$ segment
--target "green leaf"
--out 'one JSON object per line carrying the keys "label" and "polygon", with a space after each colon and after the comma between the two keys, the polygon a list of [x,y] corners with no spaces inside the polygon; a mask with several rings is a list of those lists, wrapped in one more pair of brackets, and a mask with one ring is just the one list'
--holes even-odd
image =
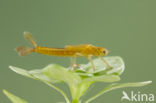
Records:
{"label": "green leaf", "polygon": [[88,78],[86,78],[82,81],[85,82],[115,82],[120,80],[120,77],[116,75],[104,75],[100,76],[95,76]]}
{"label": "green leaf", "polygon": [[72,71],[68,68],[63,67],[56,64],[51,64],[40,70],[33,70],[29,71],[19,68],[11,66],[10,67],[13,71],[24,76],[38,80],[40,80],[58,91],[64,96],[67,102],[69,102],[68,98],[67,97],[64,92],[52,84],[50,83],[57,83],[64,82],[68,85],[72,95],[72,98],[75,100],[79,99],[87,90],[91,84],[92,84],[95,82],[115,82],[120,80],[119,74],[120,74],[123,72],[124,68],[124,63],[121,57],[105,57],[104,59],[113,67],[112,69],[108,69],[107,67],[104,63],[100,58],[93,60],[95,65],[96,69],[93,73],[92,70],[92,68],[90,63],[81,65],[82,66],[78,69],[74,69],[76,70]]}
{"label": "green leaf", "polygon": [[29,71],[16,67],[13,66],[9,66],[10,69],[15,72],[21,75],[34,79],[38,79],[44,81],[55,83],[57,82],[61,82],[61,81],[53,79],[49,79],[44,73],[42,69],[31,70]]}
{"label": "green leaf", "polygon": [[[61,81],[62,81],[68,84],[69,87],[72,94],[73,99],[80,98],[85,92],[92,83],[97,82],[114,82],[120,80],[119,76],[115,75],[108,75],[96,76],[93,75],[89,77],[85,78],[83,78],[77,73],[78,71],[75,73],[75,71],[72,71],[68,69],[66,69],[60,66],[55,64],[50,64],[52,65],[49,65],[43,69],[44,72],[47,77],[53,80],[54,79]],[[80,73],[84,73],[86,72],[79,71],[79,73],[82,72]]]}
{"label": "green leaf", "polygon": [[[43,82],[51,87],[55,89],[63,95],[67,103],[71,103],[70,102],[66,94],[59,88],[52,84],[53,83],[59,83],[64,82],[68,85],[72,95],[72,100],[75,101],[79,101],[79,100],[86,92],[90,86],[92,84],[95,82],[105,82],[109,83],[119,81],[120,79],[119,74],[120,76],[123,72],[125,68],[125,67],[124,63],[121,57],[117,56],[113,56],[109,57],[104,57],[105,60],[112,68],[107,67],[101,59],[99,58],[93,60],[95,67],[95,71],[92,71],[92,68],[91,63],[86,64],[82,64],[79,68],[72,71],[68,68],[63,67],[56,64],[51,64],[42,69],[39,70],[39,69],[29,71],[19,68],[11,66],[10,65],[11,70],[12,70],[17,73],[27,77],[42,81]],[[121,83],[115,84],[113,84],[105,88],[97,94],[89,99],[86,103],[87,103],[93,100],[104,93],[115,89],[126,87],[136,87],[146,85],[152,82],[149,81],[147,82],[130,83],[126,83],[120,84]]]}
{"label": "green leaf", "polygon": [[105,61],[112,67],[112,69],[108,68],[106,64],[105,66],[105,63],[99,58],[93,60],[93,62],[95,66],[95,71],[92,70],[92,68],[91,63],[81,65],[82,70],[83,69],[88,73],[93,73],[98,75],[111,74],[115,74],[113,73],[120,75],[122,74],[125,68],[124,62],[122,58],[118,56],[111,56],[107,57],[104,57]]}
{"label": "green leaf", "polygon": [[10,69],[15,72],[24,76],[31,78],[32,78],[34,77],[30,74],[29,73],[29,72],[23,69],[17,67],[11,66],[9,66]]}
{"label": "green leaf", "polygon": [[69,99],[68,98],[64,92],[60,89],[54,85],[50,83],[56,83],[61,82],[61,81],[50,78],[45,75],[43,70],[35,70],[27,71],[23,69],[12,66],[9,66],[10,69],[17,73],[22,75],[33,79],[42,81],[44,83],[53,88],[59,92],[63,95],[66,101],[66,103],[70,103]]}
{"label": "green leaf", "polygon": [[151,81],[144,81],[146,82],[142,82],[128,83],[119,83],[113,84],[109,86],[108,86],[92,97],[85,102],[85,103],[89,103],[90,102],[103,94],[109,91],[116,89],[128,87],[138,87],[147,85],[153,82]]}
{"label": "green leaf", "polygon": [[43,69],[45,75],[51,80],[55,79],[56,80],[64,82],[68,84],[76,84],[80,82],[81,80],[81,79],[78,75],[74,74],[71,70],[68,70],[61,66],[55,64],[51,64],[49,65]]}
{"label": "green leaf", "polygon": [[[120,80],[120,79],[117,75],[122,73],[124,69],[124,63],[121,57],[115,56],[111,56],[113,57],[107,57],[103,58],[114,68],[111,70],[106,70],[107,67],[100,58],[94,60],[95,68],[96,66],[96,71],[94,72],[89,72],[92,70],[91,65],[90,63],[89,63],[85,65],[84,64],[81,66],[82,70],[80,69],[73,71],[70,70],[56,64],[51,64],[40,70],[33,70],[29,71],[19,68],[11,66],[8,67],[12,68],[10,69],[17,73],[30,78],[43,80],[44,81],[55,83],[61,82],[65,82],[68,84],[72,84],[72,83],[76,84],[81,82],[82,80],[87,79],[84,81],[93,81],[110,82],[114,82]],[[88,69],[89,68],[91,69]]]}
{"label": "green leaf", "polygon": [[24,100],[12,94],[5,90],[3,90],[3,92],[12,102],[13,103],[29,103]]}

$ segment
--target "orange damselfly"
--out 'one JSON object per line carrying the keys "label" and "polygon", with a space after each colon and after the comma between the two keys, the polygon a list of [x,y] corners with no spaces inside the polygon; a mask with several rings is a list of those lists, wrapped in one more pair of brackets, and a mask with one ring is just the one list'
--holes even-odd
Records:
{"label": "orange damselfly", "polygon": [[102,56],[106,56],[108,54],[108,50],[106,48],[102,47],[97,47],[90,44],[73,45],[68,45],[63,48],[59,48],[45,47],[38,46],[34,40],[33,39],[30,33],[28,32],[24,32],[24,34],[25,38],[29,40],[32,44],[34,47],[35,48],[30,48],[22,46],[18,47],[16,47],[16,50],[20,56],[23,56],[31,53],[36,52],[40,54],[44,54],[54,56],[68,57],[72,57],[73,58],[72,61],[71,65],[72,67],[72,71],[76,65],[77,67],[76,61],[76,57],[80,57],[80,56],[88,58],[90,61],[94,72],[95,68],[95,67],[93,63],[92,56],[100,57],[103,62],[109,67],[111,66],[106,62]]}

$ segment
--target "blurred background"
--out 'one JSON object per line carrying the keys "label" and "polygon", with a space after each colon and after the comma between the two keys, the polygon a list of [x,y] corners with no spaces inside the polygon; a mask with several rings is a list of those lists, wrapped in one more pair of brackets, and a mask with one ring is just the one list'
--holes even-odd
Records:
{"label": "blurred background", "polygon": [[[11,103],[4,95],[1,90],[5,89],[22,98],[32,103],[55,103],[62,101],[64,101],[64,99],[57,91],[40,82],[22,76],[15,73],[8,68],[9,65],[20,67],[29,70],[42,68],[51,63],[56,63],[68,67],[70,60],[69,58],[65,58],[35,54],[31,54],[23,57],[18,56],[14,49],[17,46],[26,45],[31,46],[23,37],[23,32],[28,31],[32,33],[38,44],[42,46],[63,47],[66,45],[71,45],[87,43],[108,48],[110,52],[109,56],[120,56],[124,59],[126,67],[125,71],[121,76],[121,82],[135,82],[151,80],[154,82],[148,86],[137,88],[128,88],[120,89],[104,94],[91,103],[121,103],[122,90],[129,92],[133,90],[136,94],[139,90],[142,93],[151,93],[155,94],[156,88],[155,82],[156,78],[155,74],[156,72],[155,64],[156,50],[156,12],[155,14],[156,6],[156,0],[80,0],[76,1],[70,0],[32,0],[0,0],[0,70],[0,103]],[[96,83],[94,89],[88,93],[88,96],[84,98],[86,99],[109,84],[100,83]],[[62,88],[70,95],[67,85],[63,84],[59,86]],[[83,58],[79,58],[78,63],[87,63],[87,60]],[[131,102],[125,101],[123,103],[129,103]]]}

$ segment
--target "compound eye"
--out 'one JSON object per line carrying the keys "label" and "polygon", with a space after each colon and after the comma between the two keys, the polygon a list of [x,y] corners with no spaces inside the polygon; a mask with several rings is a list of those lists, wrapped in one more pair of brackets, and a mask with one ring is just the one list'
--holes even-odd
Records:
{"label": "compound eye", "polygon": [[104,50],[103,53],[106,54],[106,50]]}
{"label": "compound eye", "polygon": [[106,55],[108,54],[108,50],[106,48],[104,51],[103,49],[103,54]]}

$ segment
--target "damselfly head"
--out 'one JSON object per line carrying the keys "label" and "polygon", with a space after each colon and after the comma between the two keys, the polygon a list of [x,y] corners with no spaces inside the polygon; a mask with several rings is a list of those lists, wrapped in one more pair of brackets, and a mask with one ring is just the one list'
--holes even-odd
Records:
{"label": "damselfly head", "polygon": [[108,54],[108,50],[106,48],[102,47],[98,47],[100,55],[102,56],[106,56]]}
{"label": "damselfly head", "polygon": [[106,55],[109,53],[108,49],[104,48],[103,52],[105,56]]}

